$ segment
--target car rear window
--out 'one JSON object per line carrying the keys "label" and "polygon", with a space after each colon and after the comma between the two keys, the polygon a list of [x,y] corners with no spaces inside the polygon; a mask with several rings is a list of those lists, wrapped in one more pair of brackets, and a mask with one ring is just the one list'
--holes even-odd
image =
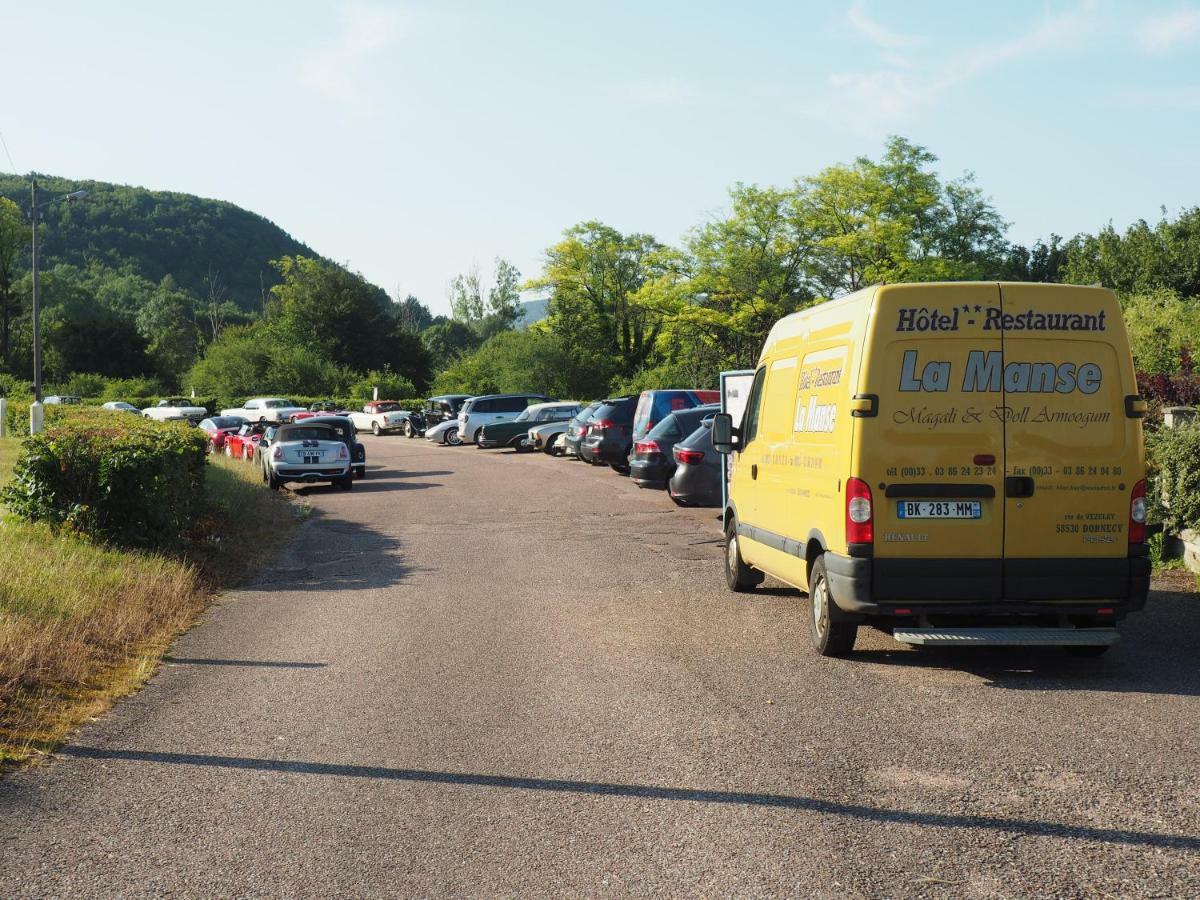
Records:
{"label": "car rear window", "polygon": [[212,426],[219,429],[222,428],[236,427],[246,423],[243,418],[234,416],[222,416],[210,419]]}
{"label": "car rear window", "polygon": [[625,398],[602,404],[596,412],[594,418],[599,419],[607,419],[619,424],[628,424],[632,423],[637,398]]}
{"label": "car rear window", "polygon": [[280,442],[311,440],[336,440],[337,436],[333,429],[329,427],[310,426],[299,428],[290,428],[282,430],[277,435]]}

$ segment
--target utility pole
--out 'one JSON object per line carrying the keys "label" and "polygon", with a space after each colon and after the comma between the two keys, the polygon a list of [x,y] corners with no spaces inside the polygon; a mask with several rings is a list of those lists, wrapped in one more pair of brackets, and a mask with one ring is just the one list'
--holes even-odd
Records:
{"label": "utility pole", "polygon": [[44,421],[44,408],[42,404],[42,379],[40,317],[40,287],[37,238],[38,232],[38,188],[36,179],[32,179],[32,297],[34,390],[34,400],[30,410],[30,435],[41,433]]}

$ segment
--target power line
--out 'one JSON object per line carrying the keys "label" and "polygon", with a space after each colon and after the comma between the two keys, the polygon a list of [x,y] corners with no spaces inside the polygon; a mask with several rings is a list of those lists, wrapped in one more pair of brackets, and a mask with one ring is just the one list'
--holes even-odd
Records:
{"label": "power line", "polygon": [[0,132],[0,146],[3,146],[4,151],[12,170],[13,174],[19,174],[13,161],[2,132]]}

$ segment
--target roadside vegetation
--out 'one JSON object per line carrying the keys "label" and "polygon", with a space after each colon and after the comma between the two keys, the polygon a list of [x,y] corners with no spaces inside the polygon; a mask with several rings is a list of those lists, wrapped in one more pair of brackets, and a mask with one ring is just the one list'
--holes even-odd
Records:
{"label": "roadside vegetation", "polygon": [[[171,641],[191,624],[217,591],[241,579],[287,540],[302,510],[263,488],[255,470],[245,464],[214,458],[200,468],[191,521],[170,540],[129,540],[130,534],[87,531],[100,521],[94,518],[30,521],[7,508],[0,523],[0,768],[23,763],[50,751],[79,725],[146,681]],[[0,484],[9,498],[17,488],[12,469],[29,469],[28,453],[15,438],[0,439]],[[178,426],[157,426],[132,420],[131,430],[153,428],[160,440]],[[46,432],[62,439],[61,424]]]}

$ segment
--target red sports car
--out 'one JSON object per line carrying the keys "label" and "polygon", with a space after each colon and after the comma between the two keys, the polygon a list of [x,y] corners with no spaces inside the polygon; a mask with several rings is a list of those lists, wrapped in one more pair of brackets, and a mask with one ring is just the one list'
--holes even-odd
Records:
{"label": "red sports car", "polygon": [[224,449],[227,457],[252,461],[255,457],[255,449],[271,423],[246,423],[237,432],[228,435],[225,440]]}
{"label": "red sports car", "polygon": [[198,427],[208,435],[209,441],[209,452],[223,452],[224,450],[227,436],[236,433],[242,426],[246,424],[246,420],[237,416],[215,416],[201,421]]}

